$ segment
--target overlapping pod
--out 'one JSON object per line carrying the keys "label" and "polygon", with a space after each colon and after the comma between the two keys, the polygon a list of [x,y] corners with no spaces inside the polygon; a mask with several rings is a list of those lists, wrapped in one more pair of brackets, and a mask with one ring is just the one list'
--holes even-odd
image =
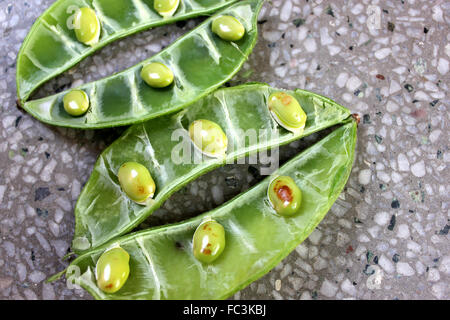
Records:
{"label": "overlapping pod", "polygon": [[[227,7],[208,19],[191,31],[154,56],[128,69],[103,79],[85,84],[77,88],[87,93],[91,102],[91,106],[85,115],[75,118],[71,117],[64,111],[62,99],[67,92],[63,92],[37,100],[29,101],[23,104],[24,109],[39,120],[53,125],[78,128],[100,128],[126,125],[140,122],[182,109],[216,89],[234,76],[239,70],[251,52],[257,40],[257,20],[259,12],[264,0],[244,0]],[[219,37],[211,30],[212,22],[218,15],[232,15],[239,18],[246,31],[244,37],[238,42],[225,41]],[[173,84],[163,88],[156,88],[149,86],[141,76],[142,68],[152,62],[160,63],[170,69],[175,80]],[[70,47],[65,47],[60,50],[66,50]]]}
{"label": "overlapping pod", "polygon": [[[254,83],[235,87],[220,89],[193,104],[177,114],[162,117],[132,126],[99,156],[91,176],[82,191],[75,207],[75,231],[72,249],[78,254],[90,248],[99,246],[111,239],[130,231],[163,204],[165,200],[177,190],[199,176],[217,167],[256,152],[289,143],[295,140],[340,123],[351,115],[348,110],[329,99],[307,91],[300,90],[286,91],[299,101],[307,115],[306,125],[301,133],[293,134],[278,126],[272,117],[267,106],[268,97],[273,93],[281,91],[264,84]],[[225,157],[221,158],[206,157],[200,162],[195,162],[195,150],[191,153],[191,141],[188,130],[189,124],[199,119],[206,119],[215,123],[226,133],[229,147]],[[157,189],[152,202],[146,206],[138,205],[124,193],[117,179],[111,179],[122,164],[129,161],[138,162],[147,168],[154,180]],[[250,131],[255,132],[255,139],[250,139],[243,134]]]}
{"label": "overlapping pod", "polygon": [[[274,267],[308,236],[324,217],[344,187],[349,176],[354,158],[356,138],[356,122],[349,119],[346,123],[281,167],[276,174],[292,177],[303,192],[303,201],[299,214],[287,218],[273,214],[273,210],[267,202],[267,189],[272,177],[269,177],[254,187],[216,209],[194,218],[177,224],[153,228],[113,240],[130,254],[130,275],[122,289],[114,294],[105,293],[98,288],[92,272],[97,258],[109,244],[85,253],[71,263],[82,271],[79,279],[81,286],[97,299],[221,299],[226,298],[266,273]],[[227,241],[226,246],[219,259],[210,264],[201,264],[194,256],[191,248],[192,234],[206,217],[220,221],[226,232]]]}
{"label": "overlapping pod", "polygon": [[[152,5],[153,1],[143,0],[88,0],[84,1],[76,0],[57,0],[36,20],[24,41],[17,58],[17,72],[16,77],[18,98],[22,105],[26,102],[31,94],[42,84],[74,66],[76,64],[102,47],[116,40],[146,29],[203,15],[208,15],[218,10],[237,2],[237,0],[217,0],[213,1],[191,0],[182,0],[173,16],[163,17],[155,11]],[[97,42],[91,46],[83,43],[77,39],[75,31],[76,24],[75,18],[81,8],[89,8],[95,12],[102,27],[101,33]]]}

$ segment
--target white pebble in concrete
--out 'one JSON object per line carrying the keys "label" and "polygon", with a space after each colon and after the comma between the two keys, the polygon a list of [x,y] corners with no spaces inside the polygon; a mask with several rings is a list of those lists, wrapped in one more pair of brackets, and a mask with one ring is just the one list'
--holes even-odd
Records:
{"label": "white pebble in concrete", "polygon": [[398,262],[397,265],[397,273],[401,275],[408,276],[413,276],[415,273],[414,269],[406,262]]}

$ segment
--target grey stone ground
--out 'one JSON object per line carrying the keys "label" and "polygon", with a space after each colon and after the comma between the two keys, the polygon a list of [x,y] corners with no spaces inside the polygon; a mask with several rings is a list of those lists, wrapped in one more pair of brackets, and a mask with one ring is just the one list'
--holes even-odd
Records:
{"label": "grey stone ground", "polygon": [[[440,0],[368,1],[274,0],[265,4],[260,17],[260,39],[254,51],[232,85],[247,81],[263,81],[275,86],[307,89],[330,97],[361,115],[356,161],[345,191],[313,234],[270,273],[235,295],[234,298],[295,299],[449,299],[450,254],[449,249],[449,170],[448,99],[450,48],[450,2]],[[98,154],[120,133],[120,129],[93,131],[66,130],[45,125],[15,108],[15,63],[17,52],[32,23],[53,1],[47,0],[0,0],[0,106],[2,115],[0,129],[0,299],[91,299],[87,292],[68,290],[63,281],[44,285],[43,280],[66,266],[60,259],[68,250],[74,227],[73,207],[82,186],[86,182]],[[200,22],[197,18],[184,25],[172,25],[141,33],[108,46],[67,73],[42,87],[36,96],[48,95],[55,91],[103,77],[132,65],[152,55]],[[194,182],[170,199],[148,223],[163,223],[167,217],[177,219],[213,208],[254,183],[255,172],[247,166],[227,166]],[[296,142],[283,150],[286,157],[300,149],[303,143]],[[373,29],[367,26],[379,12],[380,24]]]}

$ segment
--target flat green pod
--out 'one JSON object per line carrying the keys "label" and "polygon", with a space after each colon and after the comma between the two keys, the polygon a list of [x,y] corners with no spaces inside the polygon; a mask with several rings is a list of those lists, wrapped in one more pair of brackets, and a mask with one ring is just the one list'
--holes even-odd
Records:
{"label": "flat green pod", "polygon": [[[69,69],[82,60],[113,41],[147,29],[203,15],[207,15],[237,2],[237,0],[181,0],[173,16],[164,18],[154,9],[153,0],[58,0],[53,3],[35,22],[26,37],[19,52],[17,60],[17,72],[16,77],[18,98],[22,105],[26,102],[31,94],[42,84]],[[74,29],[74,24],[77,10],[87,7],[95,11],[101,25],[101,32],[98,40],[95,44],[89,45],[84,44],[77,39]]]}
{"label": "flat green pod", "polygon": [[[25,102],[22,107],[33,116],[39,120],[52,125],[86,129],[102,128],[127,125],[141,122],[183,109],[197,100],[215,90],[235,75],[249,56],[257,40],[257,20],[259,12],[264,0],[245,0],[236,3],[223,9],[183,36],[154,56],[130,68],[109,77],[85,84],[77,88],[84,91],[89,96],[90,106],[87,112],[83,116],[73,117],[64,110],[63,103],[63,98],[67,91],[40,99]],[[212,22],[218,16],[224,14],[231,15],[239,18],[246,30],[244,37],[239,41],[233,42],[223,40],[211,31]],[[174,79],[172,84],[164,88],[156,88],[149,86],[141,76],[142,68],[152,62],[160,62],[173,72]],[[67,46],[60,50],[67,50],[71,47]],[[51,63],[55,63],[51,58]]]}
{"label": "flat green pod", "polygon": [[[267,189],[272,177],[268,177],[254,187],[214,210],[180,223],[152,228],[124,236],[80,256],[72,262],[66,275],[69,282],[79,284],[97,299],[183,299],[187,300],[206,299],[224,299],[261,277],[272,269],[309,235],[325,216],[344,187],[350,174],[354,158],[357,126],[355,121],[350,118],[341,126],[279,168],[275,174],[292,177],[303,193],[303,202],[297,215],[290,217],[284,217],[275,213],[267,198]],[[113,294],[104,293],[97,287],[94,272],[94,268],[99,257],[105,249],[118,244],[130,254],[130,271],[128,280],[120,290]],[[203,264],[194,257],[192,250],[192,235],[204,219],[213,219],[222,225],[226,234],[226,245],[221,255],[211,264]]]}
{"label": "flat green pod", "polygon": [[[80,195],[75,208],[75,231],[72,249],[77,253],[99,246],[116,237],[132,230],[163,204],[168,197],[196,178],[218,167],[258,152],[280,146],[342,122],[350,116],[350,111],[329,99],[311,92],[297,89],[292,91],[273,88],[265,84],[253,83],[240,86],[220,89],[200,100],[178,113],[169,115],[131,126],[123,135],[101,153],[94,167],[91,175]],[[207,119],[219,125],[227,136],[228,144],[225,157],[215,158],[205,156],[201,161],[197,161],[200,153],[194,148],[187,148],[183,141],[190,141],[188,126],[197,119]],[[153,200],[146,206],[140,205],[129,199],[120,186],[117,176],[118,169],[124,163],[129,161],[138,162],[148,169],[155,182],[156,190]],[[307,116],[305,127],[302,132],[293,133],[280,126],[273,118],[267,105],[269,96],[273,93],[283,91],[295,97],[301,105]]]}

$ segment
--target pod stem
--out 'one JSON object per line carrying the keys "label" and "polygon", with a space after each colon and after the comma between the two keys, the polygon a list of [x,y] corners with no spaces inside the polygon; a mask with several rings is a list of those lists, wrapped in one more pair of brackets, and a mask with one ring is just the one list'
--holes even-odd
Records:
{"label": "pod stem", "polygon": [[50,283],[60,279],[62,276],[62,275],[66,273],[67,269],[66,267],[65,269],[60,272],[53,275],[46,280],[45,279],[45,283]]}

